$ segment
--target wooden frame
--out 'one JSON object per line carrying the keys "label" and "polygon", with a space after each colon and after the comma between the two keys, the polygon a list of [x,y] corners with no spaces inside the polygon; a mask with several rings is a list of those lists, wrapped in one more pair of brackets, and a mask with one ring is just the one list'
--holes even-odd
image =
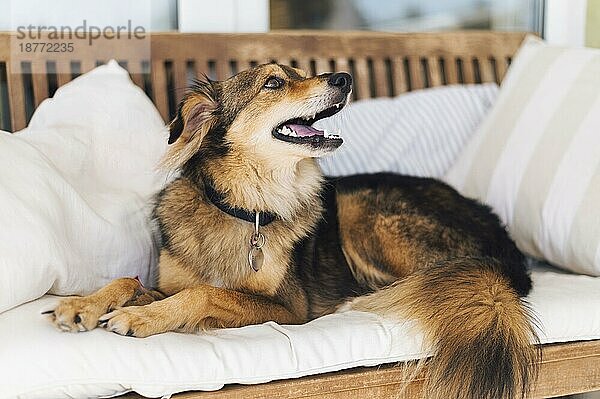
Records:
{"label": "wooden frame", "polygon": [[[335,70],[349,70],[355,78],[355,98],[390,96],[416,89],[458,83],[501,82],[511,59],[524,38],[526,33],[492,32],[467,32],[404,34],[353,32],[314,32],[300,31],[263,34],[191,34],[169,33],[153,34],[150,38],[151,58],[145,58],[117,47],[109,49],[114,57],[126,67],[138,66],[141,73],[132,74],[132,80],[147,92],[166,121],[170,118],[190,78],[202,72],[215,79],[223,79],[235,72],[258,63],[276,61],[300,67],[312,74]],[[191,392],[174,395],[176,399],[291,398],[386,398],[413,399],[419,397],[423,379],[419,377],[410,383],[402,396],[397,396],[403,383],[398,367],[386,366],[354,369],[320,375],[249,386],[229,386],[217,392]],[[540,377],[531,398],[544,398],[596,390],[600,389],[600,341],[588,341],[543,346],[544,359],[540,369]],[[76,75],[75,71],[52,76],[46,61],[33,58],[15,66],[10,63],[10,33],[0,33],[0,82],[7,81],[9,115],[0,115],[0,126],[15,131],[25,128],[31,109],[53,93],[52,81],[59,86],[69,81]],[[91,51],[78,59],[71,60],[80,64],[80,73],[86,72],[105,60],[97,59],[97,52]],[[30,75],[20,73],[23,66],[38,68],[42,73]],[[127,394],[126,398],[141,398],[135,394]]]}
{"label": "wooden frame", "polygon": [[[421,375],[411,382],[404,381],[400,368],[395,365],[386,365],[378,367],[359,368],[290,380],[276,381],[264,384],[244,386],[240,385],[227,386],[216,392],[188,392],[174,395],[173,399],[304,399],[310,398],[329,399],[347,399],[351,398],[370,399],[390,398],[401,399],[422,399],[421,394],[424,379]],[[540,367],[540,376],[530,398],[535,399],[548,398],[585,392],[600,390],[600,341],[588,341],[546,345],[543,348],[543,360]],[[138,394],[128,394],[121,397],[129,399],[141,399]]]}
{"label": "wooden frame", "polygon": [[[297,66],[312,74],[335,70],[347,70],[353,74],[355,81],[354,95],[357,99],[396,95],[411,90],[457,83],[501,82],[509,63],[525,34],[506,32],[463,32],[420,34],[404,34],[352,32],[339,33],[298,31],[263,34],[191,34],[169,33],[153,34],[150,38],[150,60],[116,46],[109,54],[127,67],[145,72],[132,74],[133,81],[147,91],[165,120],[170,118],[191,77],[204,73],[215,79],[223,79],[240,70],[259,63],[276,61]],[[4,116],[0,126],[15,131],[24,128],[33,109],[28,109],[27,104],[37,105],[52,93],[51,82],[59,86],[71,80],[77,72],[52,74],[48,62],[34,55],[20,63],[10,63],[10,33],[0,33],[0,65],[5,65],[11,116]],[[69,60],[79,65],[78,73],[86,72],[107,59],[99,59],[99,52],[105,53],[105,48],[90,47],[82,56]],[[20,73],[24,69],[42,71],[33,75]]]}

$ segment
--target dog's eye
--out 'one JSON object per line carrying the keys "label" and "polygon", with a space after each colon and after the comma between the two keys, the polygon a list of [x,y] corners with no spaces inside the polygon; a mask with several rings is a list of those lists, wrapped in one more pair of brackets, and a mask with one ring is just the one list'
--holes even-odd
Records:
{"label": "dog's eye", "polygon": [[276,89],[280,88],[285,84],[284,80],[278,77],[269,77],[264,85],[265,88],[272,89]]}

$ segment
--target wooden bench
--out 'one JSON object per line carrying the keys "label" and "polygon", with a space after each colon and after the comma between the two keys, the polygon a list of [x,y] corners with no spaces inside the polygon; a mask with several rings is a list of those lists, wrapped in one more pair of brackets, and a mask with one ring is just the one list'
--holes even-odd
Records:
{"label": "wooden bench", "polygon": [[[118,47],[104,48],[125,67],[136,71],[132,76],[133,81],[145,90],[166,121],[172,116],[189,80],[203,72],[213,79],[223,79],[238,71],[259,63],[275,61],[299,67],[311,74],[342,70],[350,71],[355,79],[355,99],[397,95],[412,90],[457,83],[501,82],[511,60],[526,34],[503,32],[462,32],[403,34],[360,32],[323,32],[295,31],[264,34],[196,34],[164,33],[152,34],[150,38],[150,57],[144,58]],[[397,396],[405,382],[398,367],[386,365],[379,367],[353,369],[339,372],[250,386],[229,386],[217,392],[191,392],[174,395],[176,399],[291,398],[389,398],[410,399],[419,397],[423,377],[417,377],[401,395]],[[5,105],[4,112],[0,111],[0,129],[15,131],[24,128],[35,107],[62,85],[108,59],[98,58],[99,49],[95,48],[82,56],[69,60],[70,70],[56,73],[51,60],[34,58],[17,63],[10,63],[10,33],[0,33],[0,103]],[[540,376],[531,398],[544,398],[596,390],[600,390],[600,340],[548,345],[543,346],[544,358],[540,368]],[[126,398],[140,398],[135,394],[127,394]]]}

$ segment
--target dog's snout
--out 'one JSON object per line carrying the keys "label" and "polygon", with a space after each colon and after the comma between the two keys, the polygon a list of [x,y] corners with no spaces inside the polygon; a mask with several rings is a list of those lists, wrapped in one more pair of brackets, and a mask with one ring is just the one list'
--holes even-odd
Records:
{"label": "dog's snout", "polygon": [[351,88],[352,82],[352,78],[350,74],[343,72],[339,72],[331,75],[328,80],[328,84],[335,87],[339,87],[342,91],[345,94],[349,93]]}

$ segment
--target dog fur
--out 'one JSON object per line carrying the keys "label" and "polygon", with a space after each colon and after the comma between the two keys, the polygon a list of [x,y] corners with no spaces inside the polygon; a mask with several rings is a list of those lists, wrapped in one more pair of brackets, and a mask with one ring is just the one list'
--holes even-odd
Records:
{"label": "dog fur", "polygon": [[[50,318],[64,331],[87,331],[99,325],[119,334],[143,337],[168,331],[196,332],[208,328],[245,326],[273,320],[279,323],[301,323],[344,307],[417,320],[436,354],[429,364],[429,377],[424,396],[430,399],[487,399],[525,397],[535,376],[537,352],[531,343],[536,339],[530,314],[523,300],[532,286],[522,256],[496,216],[488,208],[457,193],[454,189],[436,180],[388,174],[364,175],[325,180],[314,159],[340,146],[341,139],[315,137],[311,139],[277,137],[276,128],[287,121],[341,108],[349,99],[351,76],[326,74],[309,78],[300,70],[276,64],[266,64],[242,72],[221,83],[203,79],[188,91],[170,128],[170,147],[163,164],[182,173],[157,196],[155,214],[162,240],[156,291],[144,289],[135,279],[121,278],[88,297],[63,299]],[[248,265],[249,240],[254,225],[217,209],[204,192],[209,181],[231,206],[278,215],[274,221],[260,229],[266,238],[263,267],[256,273]]]}

